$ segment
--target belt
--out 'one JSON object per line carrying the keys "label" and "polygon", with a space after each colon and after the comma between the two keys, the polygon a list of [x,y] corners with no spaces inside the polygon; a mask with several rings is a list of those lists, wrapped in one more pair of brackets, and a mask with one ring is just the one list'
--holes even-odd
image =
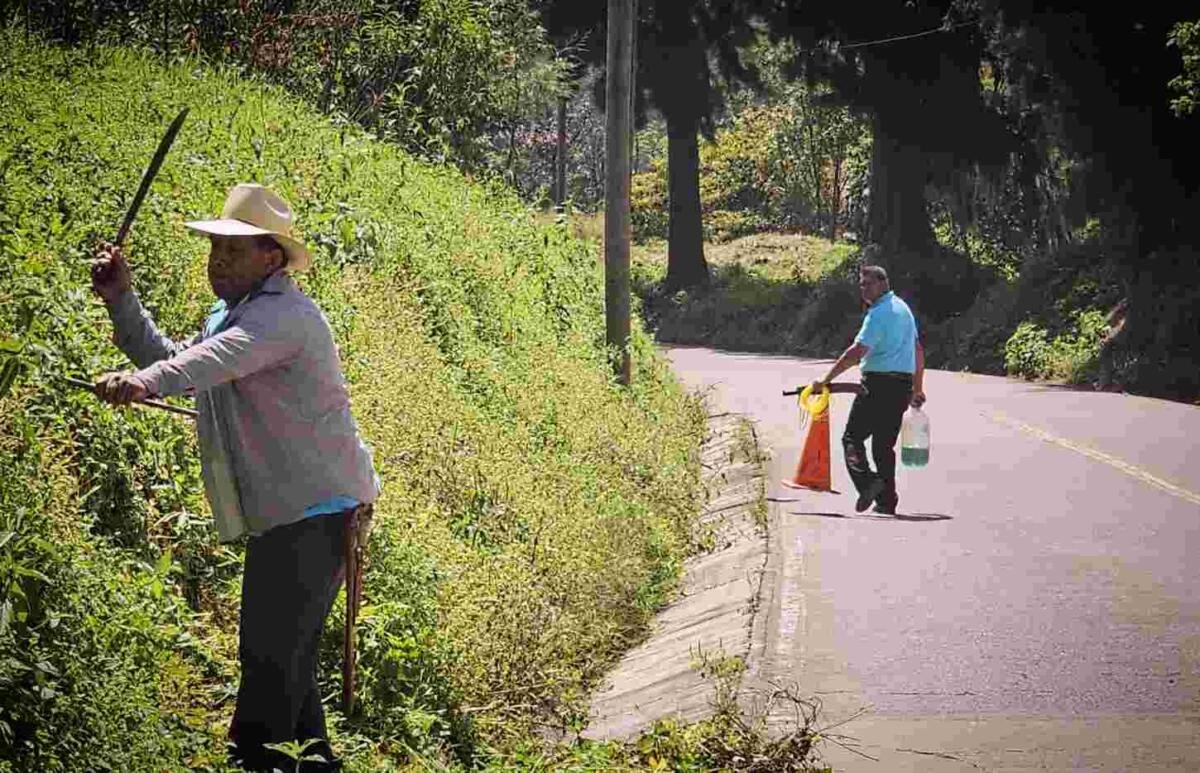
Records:
{"label": "belt", "polygon": [[881,377],[911,380],[914,378],[914,374],[909,372],[885,371],[866,371],[862,373],[864,378],[871,377]]}

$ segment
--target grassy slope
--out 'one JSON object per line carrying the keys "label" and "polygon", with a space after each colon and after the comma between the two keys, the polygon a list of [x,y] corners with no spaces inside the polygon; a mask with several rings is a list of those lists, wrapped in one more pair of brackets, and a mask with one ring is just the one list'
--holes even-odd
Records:
{"label": "grassy slope", "polygon": [[[600,274],[592,251],[559,226],[537,226],[513,196],[422,165],[273,91],[185,63],[165,70],[142,56],[121,51],[67,52],[26,45],[11,35],[0,40],[0,337],[22,342],[26,373],[0,405],[0,531],[16,535],[0,544],[0,578],[5,614],[0,633],[0,757],[49,769],[219,766],[233,670],[238,550],[214,544],[200,493],[190,426],[175,418],[143,411],[118,412],[52,386],[53,373],[93,374],[123,362],[109,343],[104,312],[86,292],[86,247],[113,229],[163,127],[183,104],[192,111],[138,220],[129,248],[138,290],[166,331],[178,335],[196,328],[210,300],[203,274],[204,243],[185,234],[183,220],[215,213],[232,183],[251,179],[277,187],[293,204],[318,259],[304,282],[326,311],[342,346],[355,409],[385,482],[368,574],[361,646],[363,716],[351,723],[334,716],[341,744],[358,768],[421,754],[465,757],[526,739],[538,726],[579,724],[590,684],[644,625],[671,585],[688,546],[703,412],[673,382],[643,335],[637,340],[635,389],[616,389],[604,364]],[[326,694],[337,690],[339,610],[323,645]]]}
{"label": "grassy slope", "polygon": [[635,251],[635,280],[648,322],[656,327],[656,334],[662,341],[713,346],[730,350],[776,352],[807,356],[826,356],[843,348],[858,321],[851,276],[854,272],[855,247],[846,243],[830,244],[827,240],[810,236],[764,233],[706,246],[706,256],[713,274],[713,288],[706,292],[663,294],[657,285],[666,274],[665,243],[650,242]]}

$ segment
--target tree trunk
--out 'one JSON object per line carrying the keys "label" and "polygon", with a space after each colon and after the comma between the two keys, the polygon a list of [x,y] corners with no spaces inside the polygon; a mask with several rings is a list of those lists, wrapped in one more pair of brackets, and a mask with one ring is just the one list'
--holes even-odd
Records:
{"label": "tree trunk", "polygon": [[829,238],[832,244],[836,242],[838,235],[838,227],[841,213],[842,199],[842,166],[843,162],[839,151],[833,162],[832,196],[830,205]]}
{"label": "tree trunk", "polygon": [[509,149],[507,165],[507,178],[510,185],[514,188],[519,190],[517,183],[515,167],[516,151],[516,139],[515,137],[518,127],[515,121],[510,124],[509,131]]}
{"label": "tree trunk", "polygon": [[893,289],[910,303],[924,320],[939,321],[970,306],[979,290],[979,276],[971,263],[952,253],[941,249],[933,235],[925,200],[926,158],[920,148],[900,141],[888,129],[888,122],[877,115],[874,121],[874,141],[871,160],[870,195],[868,206],[868,241],[878,249],[877,256],[869,259],[888,270]]}
{"label": "tree trunk", "polygon": [[925,156],[919,149],[899,142],[887,132],[887,122],[877,115],[873,121],[874,136],[870,172],[870,198],[868,206],[868,241],[879,246],[882,253],[889,261],[898,259],[911,260],[930,255],[935,241],[929,221],[925,198]]}
{"label": "tree trunk", "polygon": [[807,153],[813,184],[813,206],[810,222],[817,228],[823,215],[822,174],[823,155],[816,136],[816,122],[810,118],[807,122],[806,128],[807,136],[806,142],[807,146]]}
{"label": "tree trunk", "polygon": [[669,206],[669,242],[666,287],[674,289],[708,285],[710,279],[709,269],[704,255],[699,182],[698,121],[674,119],[667,115],[668,144]]}

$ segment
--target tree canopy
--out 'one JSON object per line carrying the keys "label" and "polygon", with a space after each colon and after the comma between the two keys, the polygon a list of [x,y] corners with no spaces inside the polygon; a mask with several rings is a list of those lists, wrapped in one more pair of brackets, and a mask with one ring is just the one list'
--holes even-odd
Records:
{"label": "tree canopy", "polygon": [[1011,177],[1019,195],[997,204],[1024,209],[1014,214],[1033,242],[1043,246],[1092,217],[1099,218],[1129,263],[1165,244],[1180,240],[1195,221],[1185,214],[1194,206],[1198,177],[1195,119],[1184,120],[1188,82],[1180,56],[1194,40],[1170,4],[1151,3],[1132,9],[1071,2],[1032,3],[1027,0],[954,0],[877,3],[821,1],[777,4],[768,29],[796,40],[802,51],[794,70],[832,85],[838,99],[871,117],[874,141],[869,197],[868,238],[913,281],[933,314],[954,312],[956,297],[969,302],[973,286],[961,276],[946,275],[946,256],[935,249],[928,208],[930,186],[976,185],[980,178]]}

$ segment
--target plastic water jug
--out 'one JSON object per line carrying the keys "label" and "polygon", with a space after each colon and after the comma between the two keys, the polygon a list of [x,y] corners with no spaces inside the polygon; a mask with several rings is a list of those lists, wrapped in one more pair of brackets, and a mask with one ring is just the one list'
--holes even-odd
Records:
{"label": "plastic water jug", "polygon": [[904,415],[901,430],[901,464],[906,467],[923,467],[928,463],[930,446],[930,425],[928,417],[919,408],[913,407]]}

